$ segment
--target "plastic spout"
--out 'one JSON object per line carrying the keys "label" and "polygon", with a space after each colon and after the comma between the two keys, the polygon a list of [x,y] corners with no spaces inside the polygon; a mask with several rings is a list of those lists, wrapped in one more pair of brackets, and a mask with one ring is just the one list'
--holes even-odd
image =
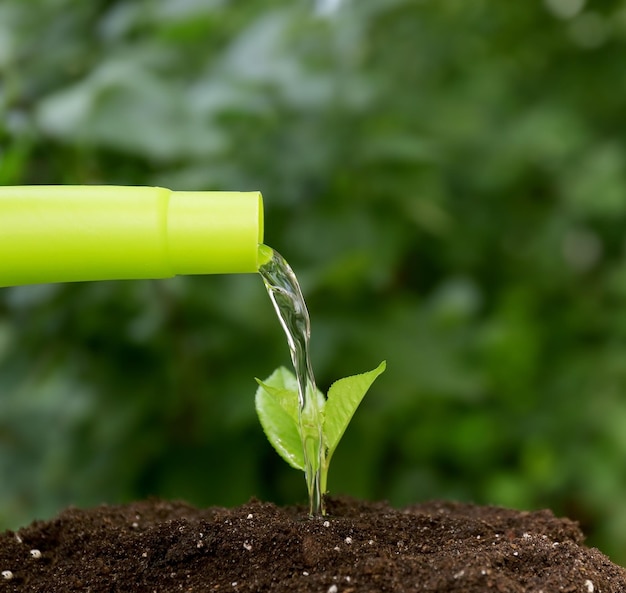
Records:
{"label": "plastic spout", "polygon": [[259,269],[259,246],[263,240],[263,212],[262,195],[258,192],[181,192],[155,187],[91,186],[0,186],[0,287],[40,283],[97,280],[165,278],[181,274],[253,273]]}

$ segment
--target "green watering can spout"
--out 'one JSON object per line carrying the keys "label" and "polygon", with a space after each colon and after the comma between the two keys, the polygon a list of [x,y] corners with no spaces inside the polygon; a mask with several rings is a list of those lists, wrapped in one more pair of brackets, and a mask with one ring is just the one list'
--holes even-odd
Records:
{"label": "green watering can spout", "polygon": [[0,186],[0,287],[39,283],[96,280],[164,278],[180,274],[253,273],[259,269],[259,246],[263,241],[263,212],[262,195],[258,192],[180,192],[156,187],[94,186]]}

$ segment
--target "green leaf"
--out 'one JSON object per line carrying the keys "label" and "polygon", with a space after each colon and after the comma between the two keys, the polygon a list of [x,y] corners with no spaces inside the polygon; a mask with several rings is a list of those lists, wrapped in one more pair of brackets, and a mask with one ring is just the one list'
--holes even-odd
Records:
{"label": "green leaf", "polygon": [[297,469],[304,471],[304,461],[302,441],[299,431],[298,412],[298,397],[297,382],[295,376],[284,367],[280,367],[263,382],[257,379],[259,385],[255,397],[256,410],[261,424],[267,438],[278,453],[288,464]]}
{"label": "green leaf", "polygon": [[[319,429],[319,422],[322,423],[322,445],[320,482],[322,491],[326,491],[327,475],[331,457],[346,429],[359,404],[373,382],[387,368],[384,360],[376,369],[362,374],[340,379],[331,386],[327,401],[320,391],[316,390],[315,405],[309,408],[311,416],[300,418],[297,380],[294,374],[283,367],[278,368],[265,382],[258,380],[259,386],[256,393],[256,407],[260,422],[269,441],[282,458],[292,467],[305,471],[304,454],[304,447],[314,442]],[[318,456],[315,451],[307,449],[310,460],[317,460]],[[317,463],[311,471],[318,471]]]}
{"label": "green leaf", "polygon": [[265,381],[256,380],[259,385],[262,385],[265,390],[274,398],[296,423],[298,422],[298,409],[299,405],[298,390],[298,384],[295,375],[285,367],[278,367]]}
{"label": "green leaf", "polygon": [[345,431],[358,406],[374,381],[386,368],[386,364],[384,360],[377,368],[371,371],[341,379],[331,385],[324,410],[324,430],[325,446],[327,450],[327,464]]}

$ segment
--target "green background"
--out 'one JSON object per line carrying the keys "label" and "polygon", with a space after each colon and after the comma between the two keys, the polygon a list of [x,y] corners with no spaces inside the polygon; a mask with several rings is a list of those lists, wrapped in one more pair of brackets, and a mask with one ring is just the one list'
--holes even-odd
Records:
{"label": "green background", "polygon": [[[531,509],[548,507],[580,521],[591,543],[626,565],[626,3],[622,1],[382,0],[306,1],[151,0],[140,1],[4,0],[0,5],[0,184],[157,184],[176,189],[262,190],[266,206],[266,242],[286,256],[300,279],[312,317],[313,364],[320,387],[388,360],[388,369],[365,399],[335,456],[328,478],[331,492],[404,504],[437,497]],[[237,505],[254,496],[284,504],[305,499],[304,477],[284,464],[265,440],[254,413],[254,380],[289,362],[286,343],[258,275],[18,287],[0,290],[0,527],[7,528],[52,515],[65,506],[123,502],[151,495],[186,499],[199,505]]]}

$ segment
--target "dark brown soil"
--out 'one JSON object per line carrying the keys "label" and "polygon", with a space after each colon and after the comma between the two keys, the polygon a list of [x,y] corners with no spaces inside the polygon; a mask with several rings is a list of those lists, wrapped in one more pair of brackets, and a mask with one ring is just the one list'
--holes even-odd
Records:
{"label": "dark brown soil", "polygon": [[440,502],[422,504],[398,510],[383,503],[368,503],[342,498],[328,499],[329,517],[309,519],[302,507],[281,508],[256,501],[232,509],[220,508],[196,509],[183,503],[156,500],[121,506],[103,506],[88,510],[68,509],[51,521],[37,522],[18,531],[0,534],[0,592],[84,592],[249,592],[282,591],[326,593],[403,592],[515,593],[519,592],[626,593],[626,572],[598,551],[582,545],[583,536],[573,521],[555,518],[550,511],[527,512]]}

